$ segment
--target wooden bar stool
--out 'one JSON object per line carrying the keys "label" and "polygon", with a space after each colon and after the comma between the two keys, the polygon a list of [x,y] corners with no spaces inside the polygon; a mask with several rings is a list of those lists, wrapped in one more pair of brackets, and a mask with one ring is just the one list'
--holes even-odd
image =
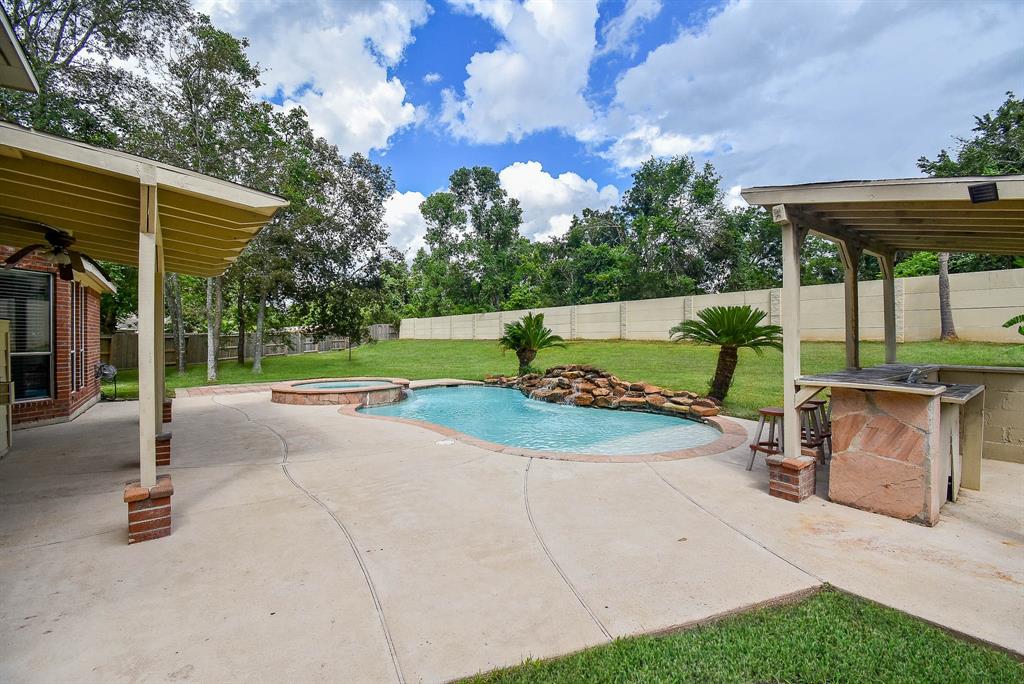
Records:
{"label": "wooden bar stool", "polygon": [[805,455],[814,456],[818,462],[825,463],[825,430],[819,422],[819,408],[807,401],[799,407],[801,423],[801,450]]}
{"label": "wooden bar stool", "polygon": [[828,406],[828,402],[824,399],[811,399],[805,403],[813,406],[817,409],[817,421],[819,432],[819,436],[823,444],[827,446],[826,456],[830,457],[832,450],[832,443],[831,424]]}
{"label": "wooden bar stool", "polygon": [[[754,442],[750,444],[751,455],[747,470],[751,470],[758,452],[763,453],[767,456],[775,455],[783,452],[783,420],[784,410],[780,407],[764,407],[759,410],[759,421]],[[764,440],[764,429],[767,422],[768,426],[768,437]]]}

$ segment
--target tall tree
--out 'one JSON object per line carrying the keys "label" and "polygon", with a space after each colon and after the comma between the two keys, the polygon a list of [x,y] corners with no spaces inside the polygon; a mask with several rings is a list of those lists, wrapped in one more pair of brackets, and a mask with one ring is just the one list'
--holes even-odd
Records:
{"label": "tall tree", "polygon": [[149,80],[130,69],[127,64],[147,61],[158,56],[167,36],[192,15],[188,0],[1,0],[41,87],[38,96],[0,88],[0,117],[37,129],[104,146],[122,144],[127,130],[152,91]]}
{"label": "tall tree", "polygon": [[[161,75],[156,81],[156,95],[131,139],[138,151],[204,173],[231,180],[239,180],[241,169],[250,162],[248,133],[259,125],[267,110],[253,101],[251,95],[259,83],[259,68],[251,63],[245,53],[247,42],[215,28],[204,15],[192,15],[183,30],[177,31],[166,43],[166,55],[154,59]],[[207,284],[207,344],[219,348],[223,307],[223,283],[218,275]],[[208,350],[208,381],[216,382],[218,369],[217,348]],[[171,305],[172,310],[181,310],[180,301]],[[177,294],[181,288],[171,288]]]}
{"label": "tall tree", "polygon": [[627,222],[630,247],[638,261],[633,281],[625,294],[632,299],[692,294],[702,289],[713,289],[705,247],[713,242],[722,228],[724,213],[719,177],[709,162],[699,169],[691,158],[683,156],[662,159],[652,158],[642,164],[633,175],[633,185],[624,193],[622,209]]}
{"label": "tall tree", "polygon": [[320,150],[325,153],[325,192],[311,206],[312,215],[296,226],[297,261],[294,288],[298,312],[304,317],[304,328],[316,338],[338,335],[361,337],[365,326],[365,313],[371,299],[380,296],[384,269],[388,263],[400,257],[387,244],[388,234],[384,219],[385,203],[395,190],[390,171],[357,153],[346,159],[332,146],[323,143]]}
{"label": "tall tree", "polygon": [[[1006,93],[1006,99],[994,112],[975,117],[974,136],[970,138],[958,137],[956,149],[952,154],[943,148],[933,160],[923,156],[918,159],[918,167],[928,175],[940,177],[1003,175],[1024,173],[1024,102],[1011,92]],[[941,340],[957,339],[950,301],[949,282],[949,253],[940,253],[938,259]]]}
{"label": "tall tree", "polygon": [[522,220],[522,211],[518,201],[501,188],[498,174],[488,167],[463,167],[451,173],[448,191],[434,193],[421,204],[421,212],[427,224],[425,240],[429,250],[417,255],[413,263],[413,286],[421,289],[414,298],[424,300],[424,309],[447,313],[458,313],[506,308],[515,289],[519,284],[520,269],[529,246],[519,231]]}

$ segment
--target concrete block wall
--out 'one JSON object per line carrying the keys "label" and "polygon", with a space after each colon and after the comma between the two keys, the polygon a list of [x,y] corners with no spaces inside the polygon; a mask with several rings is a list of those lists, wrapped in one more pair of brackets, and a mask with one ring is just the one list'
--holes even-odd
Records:
{"label": "concrete block wall", "polygon": [[1024,368],[993,369],[989,368],[947,367],[940,370],[939,378],[941,382],[969,384],[981,384],[985,385],[984,409],[983,452],[984,458],[1024,463]]}
{"label": "concrete block wall", "polygon": [[[776,325],[781,323],[781,292],[778,288],[739,292],[534,309],[545,314],[545,322],[556,333],[567,339],[607,339],[668,340],[669,329],[681,321],[694,318],[698,312],[707,307],[749,304],[768,312],[768,320]],[[950,275],[951,299],[958,334],[962,340],[1011,343],[1022,341],[1015,329],[1002,329],[1002,323],[1017,313],[1024,312],[1024,269]],[[937,339],[939,335],[937,276],[925,276],[895,281],[897,341],[920,341]],[[400,339],[465,339],[494,340],[500,337],[505,324],[520,319],[528,310],[402,320]],[[806,286],[801,289],[801,338],[808,341],[842,341],[845,336],[845,316],[843,284]],[[883,340],[882,281],[860,282],[860,320],[862,340]]]}

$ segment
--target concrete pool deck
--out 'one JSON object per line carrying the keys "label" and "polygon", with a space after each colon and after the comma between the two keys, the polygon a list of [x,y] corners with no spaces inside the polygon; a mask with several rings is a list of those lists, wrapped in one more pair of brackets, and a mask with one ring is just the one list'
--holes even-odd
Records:
{"label": "concrete pool deck", "polygon": [[267,392],[180,397],[174,401],[174,499],[174,532],[166,538],[128,547],[121,488],[137,473],[137,406],[132,402],[98,405],[73,423],[17,432],[14,449],[0,464],[0,680],[7,682],[110,681],[443,681],[536,657],[558,655],[630,634],[667,629],[816,589],[823,581],[1006,648],[1024,653],[1024,466],[986,460],[982,492],[962,492],[960,502],[946,506],[939,526],[930,529],[830,503],[817,496],[799,505],[769,497],[763,460],[748,474],[744,447],[717,456],[662,463],[600,464],[534,459],[486,451],[418,427],[340,415],[336,406],[272,405]]}

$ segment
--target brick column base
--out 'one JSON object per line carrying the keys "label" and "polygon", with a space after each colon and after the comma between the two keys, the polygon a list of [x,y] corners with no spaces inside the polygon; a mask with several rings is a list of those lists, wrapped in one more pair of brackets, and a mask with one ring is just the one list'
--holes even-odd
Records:
{"label": "brick column base", "polygon": [[777,457],[766,458],[769,469],[769,495],[798,503],[813,495],[816,487],[816,459],[811,456],[804,456],[788,459]]}
{"label": "brick column base", "polygon": [[162,416],[162,422],[166,424],[172,422],[172,399],[166,399],[163,401]]}
{"label": "brick column base", "polygon": [[157,478],[157,483],[151,488],[142,487],[139,482],[132,482],[125,485],[124,500],[128,506],[128,540],[129,544],[170,536],[171,530],[171,496],[173,492],[173,486],[170,475],[162,475]]}
{"label": "brick column base", "polygon": [[165,432],[156,436],[156,466],[169,466],[171,461],[171,440],[172,434],[169,432]]}

